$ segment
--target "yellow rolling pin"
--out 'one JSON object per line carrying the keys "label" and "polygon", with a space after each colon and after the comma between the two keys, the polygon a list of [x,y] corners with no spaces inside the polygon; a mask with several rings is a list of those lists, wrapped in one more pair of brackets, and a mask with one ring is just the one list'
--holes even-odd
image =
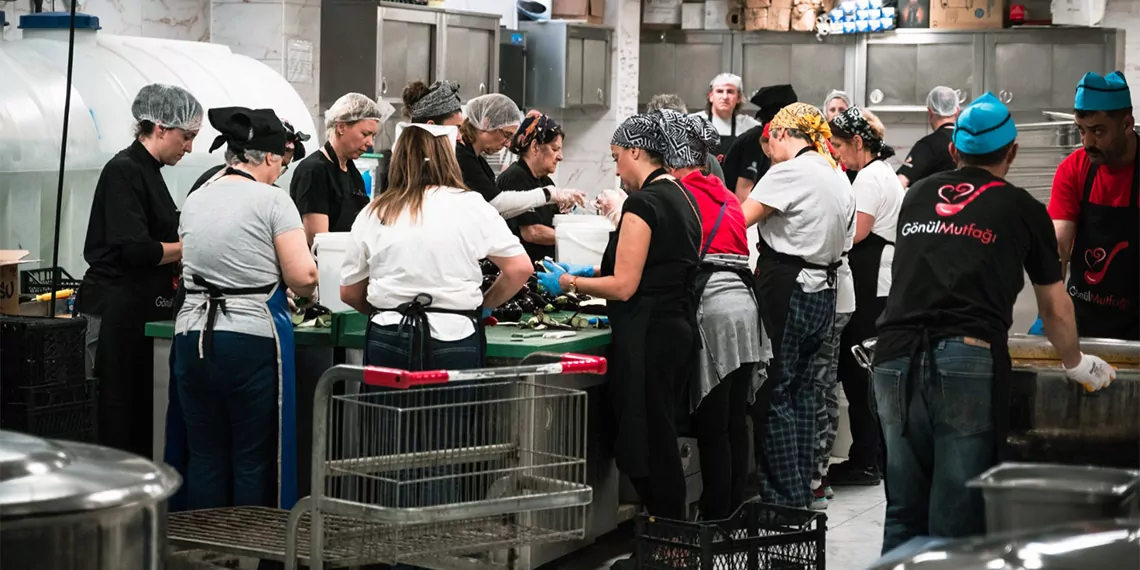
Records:
{"label": "yellow rolling pin", "polygon": [[[55,296],[57,300],[66,299],[73,295],[74,291],[73,289],[64,289],[55,292]],[[34,298],[34,302],[49,302],[53,296],[51,292],[38,295]]]}

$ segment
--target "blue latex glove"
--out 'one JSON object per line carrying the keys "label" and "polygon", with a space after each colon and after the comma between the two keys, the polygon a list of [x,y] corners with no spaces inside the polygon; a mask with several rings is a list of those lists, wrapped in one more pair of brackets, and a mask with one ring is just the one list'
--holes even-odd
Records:
{"label": "blue latex glove", "polygon": [[481,312],[481,319],[479,320],[484,320],[486,319],[492,315],[492,310],[493,309],[484,307]]}
{"label": "blue latex glove", "polygon": [[1038,317],[1035,323],[1031,327],[1028,332],[1029,335],[1044,336],[1045,332],[1044,331],[1042,318]]}
{"label": "blue latex glove", "polygon": [[581,277],[594,277],[594,267],[590,265],[561,263],[555,264],[558,265],[568,273],[574,276]]}
{"label": "blue latex glove", "polygon": [[548,260],[543,260],[543,267],[547,270],[536,275],[540,291],[557,296],[563,293],[559,280],[562,275],[568,272],[558,264]]}

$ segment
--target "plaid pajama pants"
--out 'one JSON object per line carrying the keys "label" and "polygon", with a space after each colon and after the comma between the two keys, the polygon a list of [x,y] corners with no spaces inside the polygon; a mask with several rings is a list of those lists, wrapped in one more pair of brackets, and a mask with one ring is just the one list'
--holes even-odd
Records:
{"label": "plaid pajama pants", "polygon": [[773,388],[770,407],[767,417],[767,434],[763,445],[766,465],[761,480],[761,497],[764,502],[777,505],[800,508],[808,507],[812,499],[810,485],[816,462],[816,418],[813,358],[826,338],[830,335],[835,313],[836,290],[832,289],[814,293],[804,293],[797,285],[791,296],[782,341],[778,348],[779,374],[768,380],[778,382]]}
{"label": "plaid pajama pants", "polygon": [[813,481],[827,476],[832,449],[837,433],[839,421],[839,407],[837,374],[840,355],[842,332],[852,317],[852,313],[837,313],[830,331],[812,361],[816,403],[816,466],[812,476]]}

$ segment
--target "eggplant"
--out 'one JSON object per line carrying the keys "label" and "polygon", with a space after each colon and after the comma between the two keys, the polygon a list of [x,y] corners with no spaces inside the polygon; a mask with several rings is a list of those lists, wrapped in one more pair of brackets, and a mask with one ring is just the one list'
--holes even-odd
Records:
{"label": "eggplant", "polygon": [[518,299],[513,301],[517,303],[524,314],[532,313],[535,309],[534,303],[529,294],[516,298]]}
{"label": "eggplant", "polygon": [[492,275],[497,276],[500,272],[498,267],[494,263],[486,259],[484,259],[479,262],[480,263],[481,271],[483,275]]}
{"label": "eggplant", "polygon": [[523,311],[517,302],[509,301],[501,307],[503,317],[500,321],[513,322],[517,322],[522,319]]}
{"label": "eggplant", "polygon": [[481,290],[484,294],[490,289],[496,280],[498,276],[496,275],[486,275],[486,273],[483,277],[481,286]]}

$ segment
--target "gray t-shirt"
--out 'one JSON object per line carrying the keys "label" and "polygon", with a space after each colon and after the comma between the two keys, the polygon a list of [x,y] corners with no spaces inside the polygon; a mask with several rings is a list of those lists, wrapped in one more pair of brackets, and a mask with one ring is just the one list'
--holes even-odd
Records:
{"label": "gray t-shirt", "polygon": [[[206,185],[188,197],[181,213],[179,234],[183,244],[182,276],[187,288],[186,300],[176,319],[175,333],[179,334],[202,329],[206,321],[205,294],[193,291],[204,289],[192,282],[196,274],[219,288],[229,289],[257,287],[280,283],[281,273],[274,241],[275,237],[289,231],[302,228],[301,218],[288,193],[283,189],[249,180],[230,177]],[[226,315],[218,309],[214,330],[235,332],[264,337],[273,337],[272,319],[266,308],[268,295],[227,296]]]}

